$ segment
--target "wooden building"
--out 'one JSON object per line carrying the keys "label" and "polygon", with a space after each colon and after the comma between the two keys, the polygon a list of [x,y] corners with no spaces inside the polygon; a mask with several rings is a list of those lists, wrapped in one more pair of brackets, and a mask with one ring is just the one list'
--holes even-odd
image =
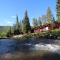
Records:
{"label": "wooden building", "polygon": [[55,22],[52,24],[47,24],[37,27],[32,29],[32,32],[40,32],[49,31],[53,29],[60,29],[60,23],[59,22]]}
{"label": "wooden building", "polygon": [[51,24],[46,24],[32,29],[31,31],[34,32],[38,32],[49,31],[53,29],[60,29],[60,0],[56,0],[56,4],[57,2],[56,6],[57,18],[57,22],[55,22]]}

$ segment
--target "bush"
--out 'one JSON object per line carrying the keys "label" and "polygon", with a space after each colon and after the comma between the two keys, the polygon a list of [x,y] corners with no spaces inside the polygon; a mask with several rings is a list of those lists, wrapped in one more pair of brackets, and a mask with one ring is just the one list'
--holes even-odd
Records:
{"label": "bush", "polygon": [[0,32],[0,37],[3,38],[1,37],[6,37],[6,33],[4,32]]}
{"label": "bush", "polygon": [[32,37],[37,38],[44,38],[51,39],[55,39],[60,36],[60,30],[56,29],[54,30],[48,31],[36,33],[24,34],[22,38],[27,39],[25,38],[29,39],[27,38],[34,38]]}

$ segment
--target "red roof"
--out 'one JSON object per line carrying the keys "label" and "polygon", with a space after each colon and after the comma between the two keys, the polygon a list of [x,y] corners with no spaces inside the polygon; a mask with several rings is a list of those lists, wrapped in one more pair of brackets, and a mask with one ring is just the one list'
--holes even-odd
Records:
{"label": "red roof", "polygon": [[43,28],[48,27],[50,31],[51,30],[53,26],[54,29],[59,28],[60,28],[60,22],[55,22],[51,24],[47,24],[40,26],[36,27],[31,30],[35,31],[33,30],[37,31],[35,30],[39,31],[39,29],[45,29]]}

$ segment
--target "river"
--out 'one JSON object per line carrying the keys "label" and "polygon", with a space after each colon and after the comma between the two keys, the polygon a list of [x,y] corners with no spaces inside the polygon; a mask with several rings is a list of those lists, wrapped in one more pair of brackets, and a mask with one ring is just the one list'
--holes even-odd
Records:
{"label": "river", "polygon": [[[0,55],[1,59],[4,58],[4,57],[7,58],[9,57],[10,58],[13,56],[11,55],[16,56],[16,54],[19,58],[21,54],[22,55],[25,55],[23,54],[29,55],[29,54],[34,52],[35,50],[35,53],[39,53],[39,51],[44,51],[42,50],[54,53],[56,53],[60,54],[60,40],[56,40],[52,39],[53,40],[49,39],[39,39],[41,40],[37,39],[36,41],[36,39],[22,40],[8,39],[0,39]],[[3,60],[4,60],[5,59],[3,59]],[[8,59],[8,60],[9,60],[10,59]]]}

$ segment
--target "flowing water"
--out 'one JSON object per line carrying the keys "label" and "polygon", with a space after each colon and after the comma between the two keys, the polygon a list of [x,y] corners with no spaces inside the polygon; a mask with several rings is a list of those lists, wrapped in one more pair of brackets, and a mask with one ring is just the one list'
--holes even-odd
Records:
{"label": "flowing water", "polygon": [[[28,59],[33,60],[34,59],[35,60],[36,59],[36,55],[38,57],[37,60],[40,60],[40,55],[39,54],[41,54],[42,55],[42,51],[47,51],[52,53],[57,53],[57,54],[60,54],[60,41],[59,40],[53,40],[53,39],[51,40],[51,39],[37,39],[37,40],[36,39],[29,39],[30,40],[0,39],[0,60],[4,60],[5,59],[5,60],[28,60]],[[41,60],[45,60],[45,59],[41,59]],[[30,56],[32,56],[30,57]],[[35,58],[34,57],[35,56]],[[59,57],[60,57],[60,56]],[[29,57],[29,58],[28,57]],[[32,58],[31,58],[32,57]],[[39,59],[38,58],[39,58]],[[46,59],[47,60],[47,59]],[[52,59],[51,59],[52,60]]]}

